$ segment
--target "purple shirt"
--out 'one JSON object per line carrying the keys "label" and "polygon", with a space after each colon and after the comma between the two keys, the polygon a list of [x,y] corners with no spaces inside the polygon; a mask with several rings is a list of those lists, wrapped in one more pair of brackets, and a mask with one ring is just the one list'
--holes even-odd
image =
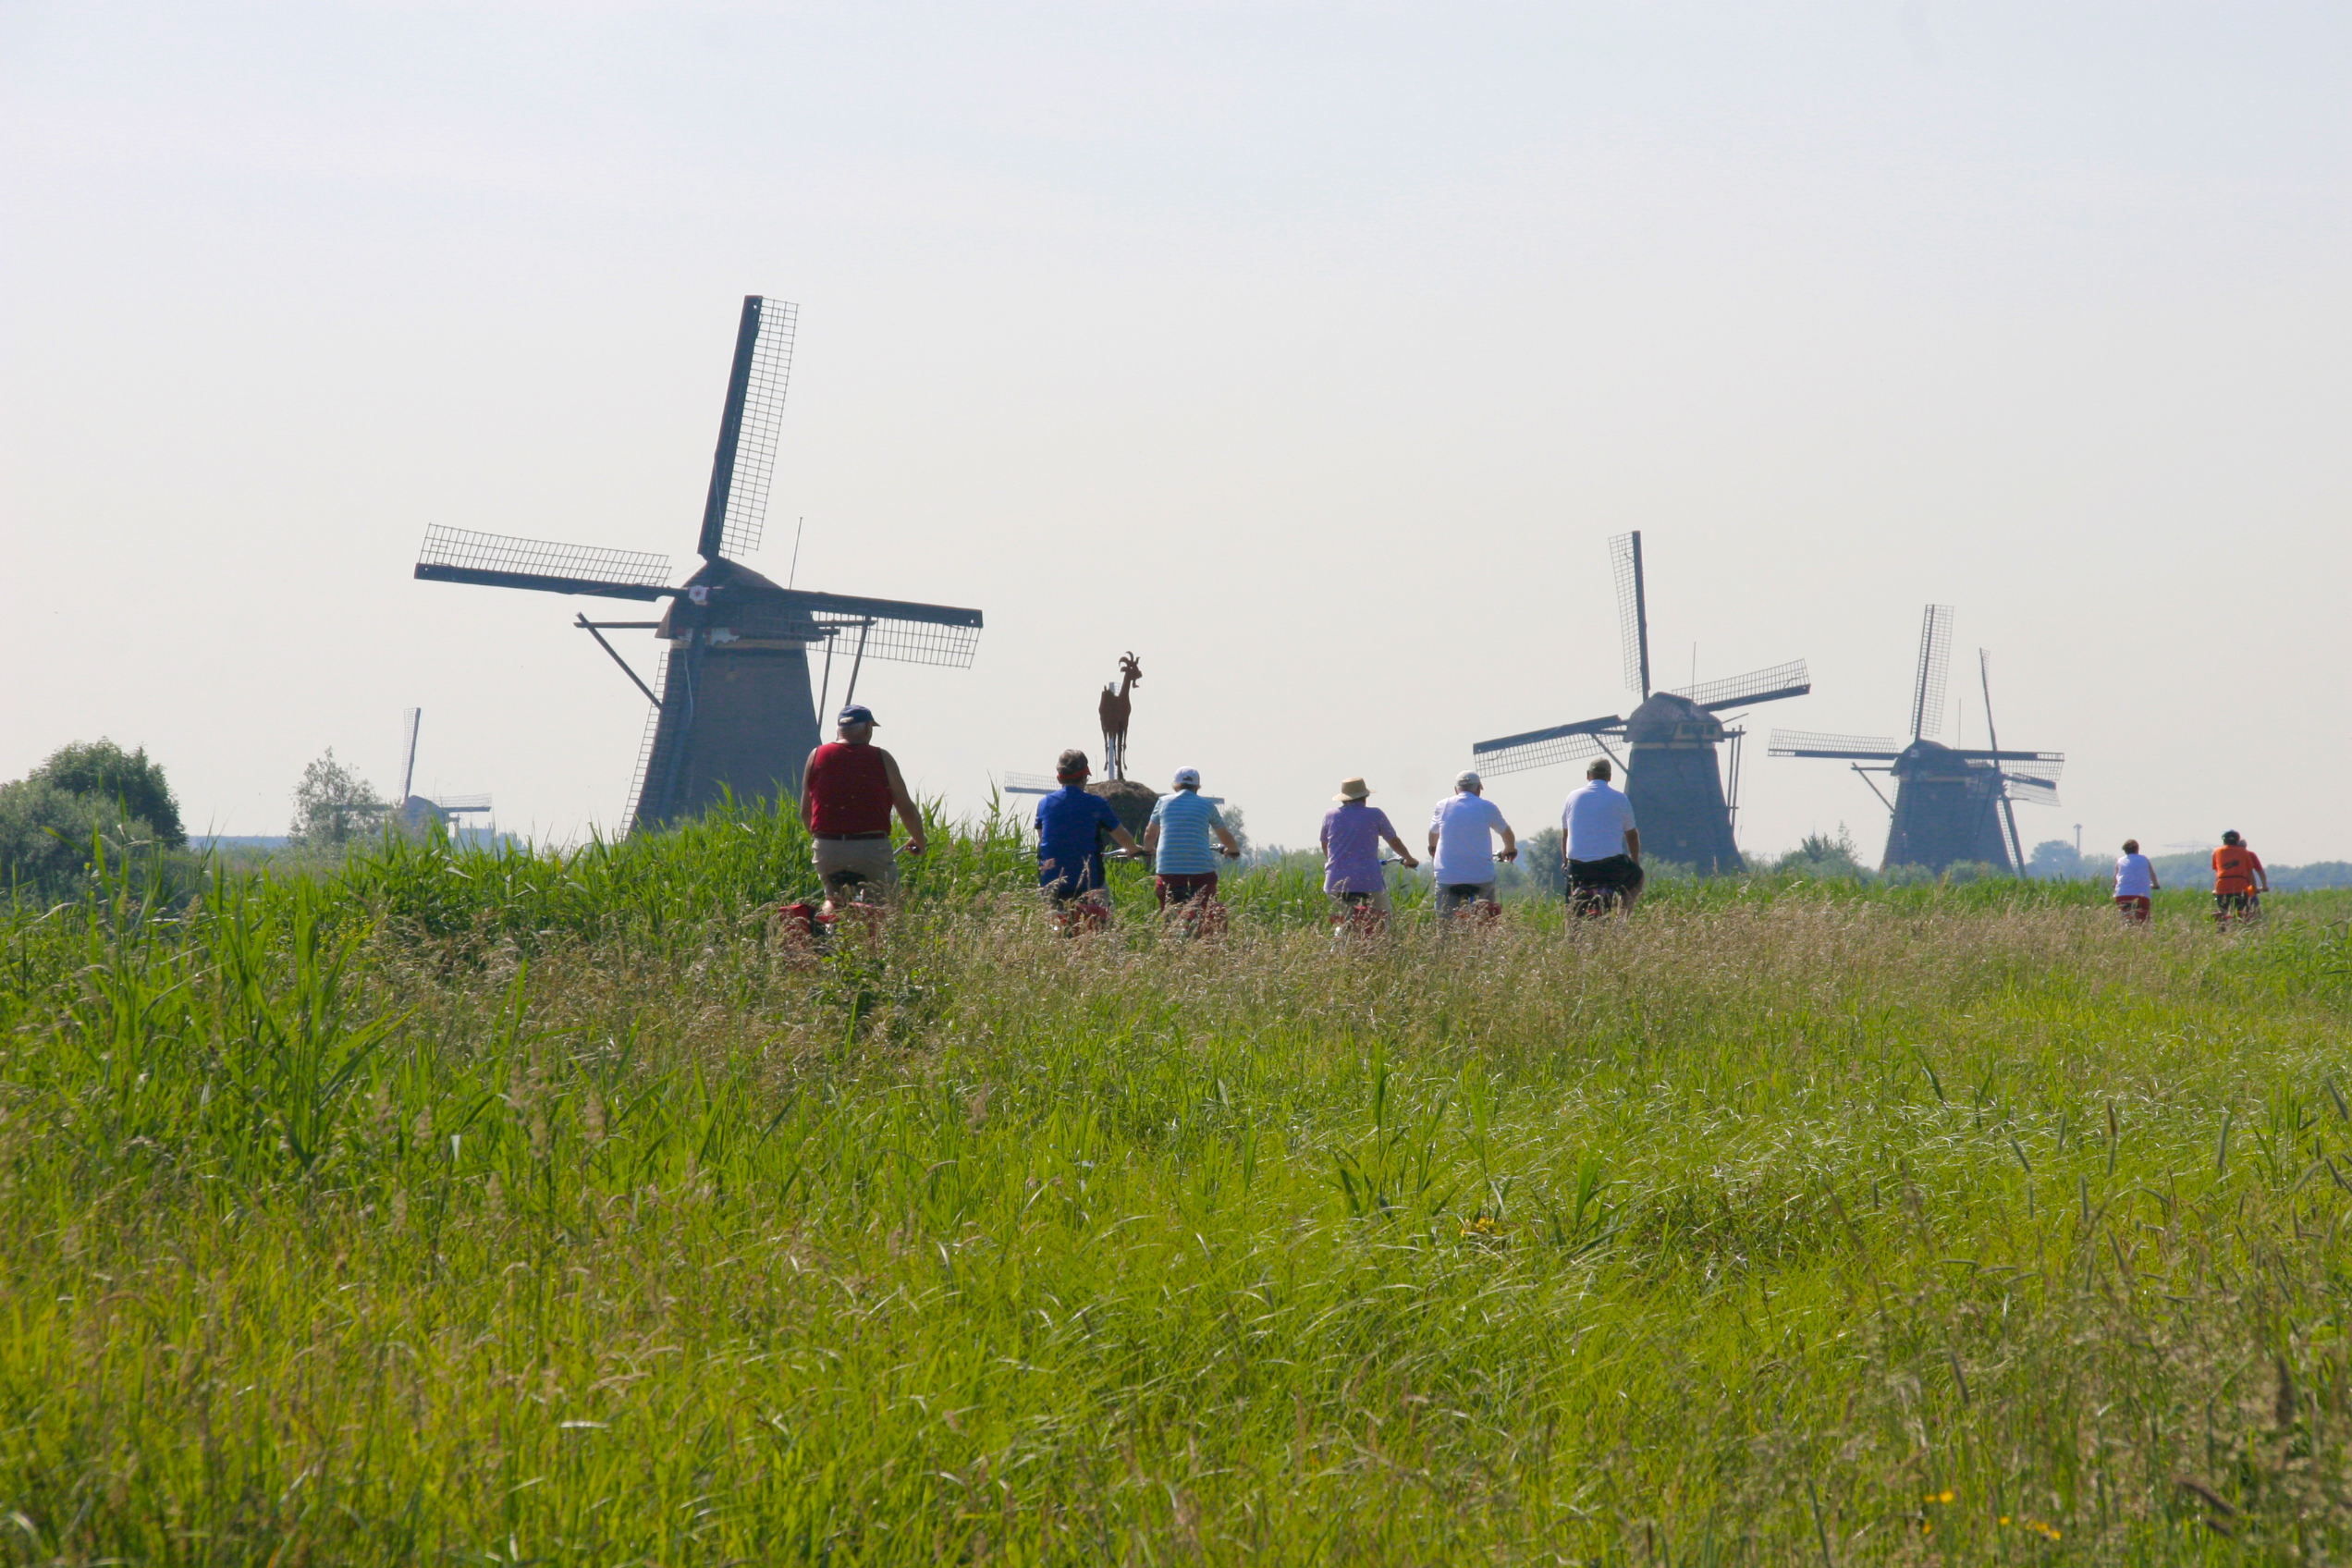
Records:
{"label": "purple shirt", "polygon": [[1328,812],[1320,833],[1327,862],[1325,891],[1377,893],[1386,887],[1378,855],[1382,838],[1395,836],[1393,827],[1382,810],[1359,803],[1343,803]]}

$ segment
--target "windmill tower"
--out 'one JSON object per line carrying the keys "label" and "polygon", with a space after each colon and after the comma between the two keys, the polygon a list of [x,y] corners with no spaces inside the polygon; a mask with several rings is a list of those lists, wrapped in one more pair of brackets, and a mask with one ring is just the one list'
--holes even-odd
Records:
{"label": "windmill tower", "polygon": [[[1881,869],[1917,864],[1939,873],[1954,863],[1981,861],[2012,872],[2022,864],[2013,802],[2058,804],[2055,785],[2065,761],[2062,753],[2000,750],[1991,717],[1988,652],[1978,650],[1990,746],[1982,751],[1951,747],[1927,737],[1942,728],[1953,617],[1951,606],[1929,605],[1924,613],[1910,714],[1911,739],[1907,743],[1887,739],[1774,730],[1768,752],[1773,757],[1823,758],[1846,762],[1890,810],[1892,821]],[[1892,803],[1868,776],[1886,772],[1897,782]]]}
{"label": "windmill tower", "polygon": [[[1725,710],[1802,695],[1811,689],[1804,660],[1672,692],[1651,690],[1646,591],[1639,531],[1611,539],[1610,545],[1619,600],[1623,675],[1628,687],[1643,699],[1630,717],[1611,715],[1475,743],[1473,764],[1488,775],[1505,774],[1605,753],[1620,765],[1647,854],[1691,865],[1704,873],[1737,872],[1745,867],[1733,839],[1741,741],[1746,732],[1719,716]],[[1728,789],[1717,749],[1729,741]],[[1620,758],[1608,743],[1612,738],[1626,746],[1627,755]]]}
{"label": "windmill tower", "polygon": [[473,813],[489,814],[493,808],[490,794],[458,795],[429,798],[412,793],[421,722],[421,708],[404,710],[402,781],[398,798],[397,815],[405,825],[420,827],[428,821],[436,821],[445,828],[456,827],[460,815]]}
{"label": "windmill tower", "polygon": [[[582,613],[572,624],[589,632],[653,704],[631,793],[631,831],[697,815],[729,792],[746,802],[796,796],[807,755],[819,743],[818,705],[828,694],[837,646],[847,668],[847,702],[867,658],[968,668],[983,620],[980,610],[783,588],[739,561],[759,545],[796,331],[797,307],[753,295],[744,300],[697,549],[703,563],[684,583],[670,587],[668,557],[432,527],[414,570],[416,578],[645,602],[669,601],[659,620],[592,621]],[[612,630],[650,631],[664,647],[656,693],[603,635]],[[822,660],[824,688],[814,692],[812,660]]]}

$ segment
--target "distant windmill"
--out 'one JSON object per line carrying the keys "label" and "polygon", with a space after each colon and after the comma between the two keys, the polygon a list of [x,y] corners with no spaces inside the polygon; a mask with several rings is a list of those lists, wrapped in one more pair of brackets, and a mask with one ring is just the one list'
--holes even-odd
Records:
{"label": "distant windmill", "polygon": [[456,820],[460,815],[475,813],[489,814],[493,807],[490,794],[461,795],[429,798],[411,793],[421,726],[421,708],[404,710],[404,756],[397,815],[407,823],[419,826],[429,820],[438,821],[445,828],[457,826]]}
{"label": "distant windmill", "polygon": [[[1881,869],[1916,864],[1939,873],[1954,863],[1981,861],[2013,871],[2024,862],[2012,802],[2058,804],[2055,785],[2065,761],[2062,753],[2000,750],[1990,700],[1989,653],[1978,651],[1990,748],[1979,750],[1948,747],[1926,736],[1942,727],[1953,613],[1949,606],[1929,605],[1924,612],[1910,719],[1912,738],[1907,745],[1896,740],[1775,730],[1770,739],[1770,756],[1845,760],[1891,810],[1892,822]],[[1886,772],[1896,779],[1897,794],[1891,803],[1868,778],[1871,772]]]}
{"label": "distant windmill", "polygon": [[[1721,711],[1806,694],[1811,688],[1803,659],[1738,677],[1696,684],[1681,692],[1652,692],[1641,534],[1636,531],[1610,541],[1619,598],[1624,680],[1644,699],[1630,717],[1612,715],[1475,743],[1473,764],[1488,775],[1505,774],[1603,753],[1615,757],[1606,741],[1617,738],[1629,747],[1629,756],[1619,759],[1647,855],[1681,863],[1705,872],[1734,872],[1744,867],[1733,839],[1742,729],[1727,727]],[[1731,741],[1728,790],[1718,763],[1717,746]]]}
{"label": "distant windmill", "polygon": [[[980,610],[781,588],[733,558],[756,548],[764,521],[796,327],[796,306],[752,295],[744,303],[697,549],[704,564],[681,585],[668,587],[668,557],[430,527],[414,574],[417,578],[643,601],[670,600],[659,621],[573,621],[589,632],[654,704],[631,788],[631,828],[649,828],[700,814],[729,791],[748,802],[796,795],[805,758],[821,739],[809,655],[821,646],[827,696],[838,642],[846,639],[847,703],[853,695],[865,657],[968,668],[983,619]],[[607,630],[652,631],[664,646],[656,695],[602,635]]]}

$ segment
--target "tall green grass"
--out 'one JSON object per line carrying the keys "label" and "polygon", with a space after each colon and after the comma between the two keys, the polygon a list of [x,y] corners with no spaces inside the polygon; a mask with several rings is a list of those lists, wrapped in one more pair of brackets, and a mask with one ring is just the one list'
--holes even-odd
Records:
{"label": "tall green grass", "polygon": [[2351,898],[2277,899],[2263,929],[2219,937],[2187,895],[2140,931],[2063,885],[1870,890],[1759,879],[1661,885],[1632,921],[1572,928],[1544,905],[1476,935],[1441,935],[1408,911],[1389,940],[1333,944],[1308,878],[1243,880],[1222,940],[1161,934],[1141,876],[1121,873],[1119,926],[1075,941],[1053,934],[1009,820],[939,834],[888,928],[820,961],[778,937],[765,910],[815,888],[790,818],[736,811],[668,834],[560,856],[388,842],[325,875],[215,875],[195,898],[116,876],[101,897],[1,923],[0,1548],[21,1562],[1729,1562],[2329,1560],[2351,1545],[2345,1214],[2352,1204]]}

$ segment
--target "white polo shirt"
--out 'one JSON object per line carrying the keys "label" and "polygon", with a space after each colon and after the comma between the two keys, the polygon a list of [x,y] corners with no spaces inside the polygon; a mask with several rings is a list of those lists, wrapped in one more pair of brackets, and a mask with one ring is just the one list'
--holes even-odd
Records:
{"label": "white polo shirt", "polygon": [[1625,853],[1624,832],[1636,827],[1633,810],[1625,795],[1602,779],[1593,779],[1569,796],[1561,819],[1568,859],[1574,861],[1597,861]]}
{"label": "white polo shirt", "polygon": [[1496,880],[1497,875],[1491,836],[1509,830],[1500,808],[1481,796],[1464,790],[1436,804],[1429,827],[1439,841],[1434,859],[1434,876],[1438,886],[1483,885]]}

